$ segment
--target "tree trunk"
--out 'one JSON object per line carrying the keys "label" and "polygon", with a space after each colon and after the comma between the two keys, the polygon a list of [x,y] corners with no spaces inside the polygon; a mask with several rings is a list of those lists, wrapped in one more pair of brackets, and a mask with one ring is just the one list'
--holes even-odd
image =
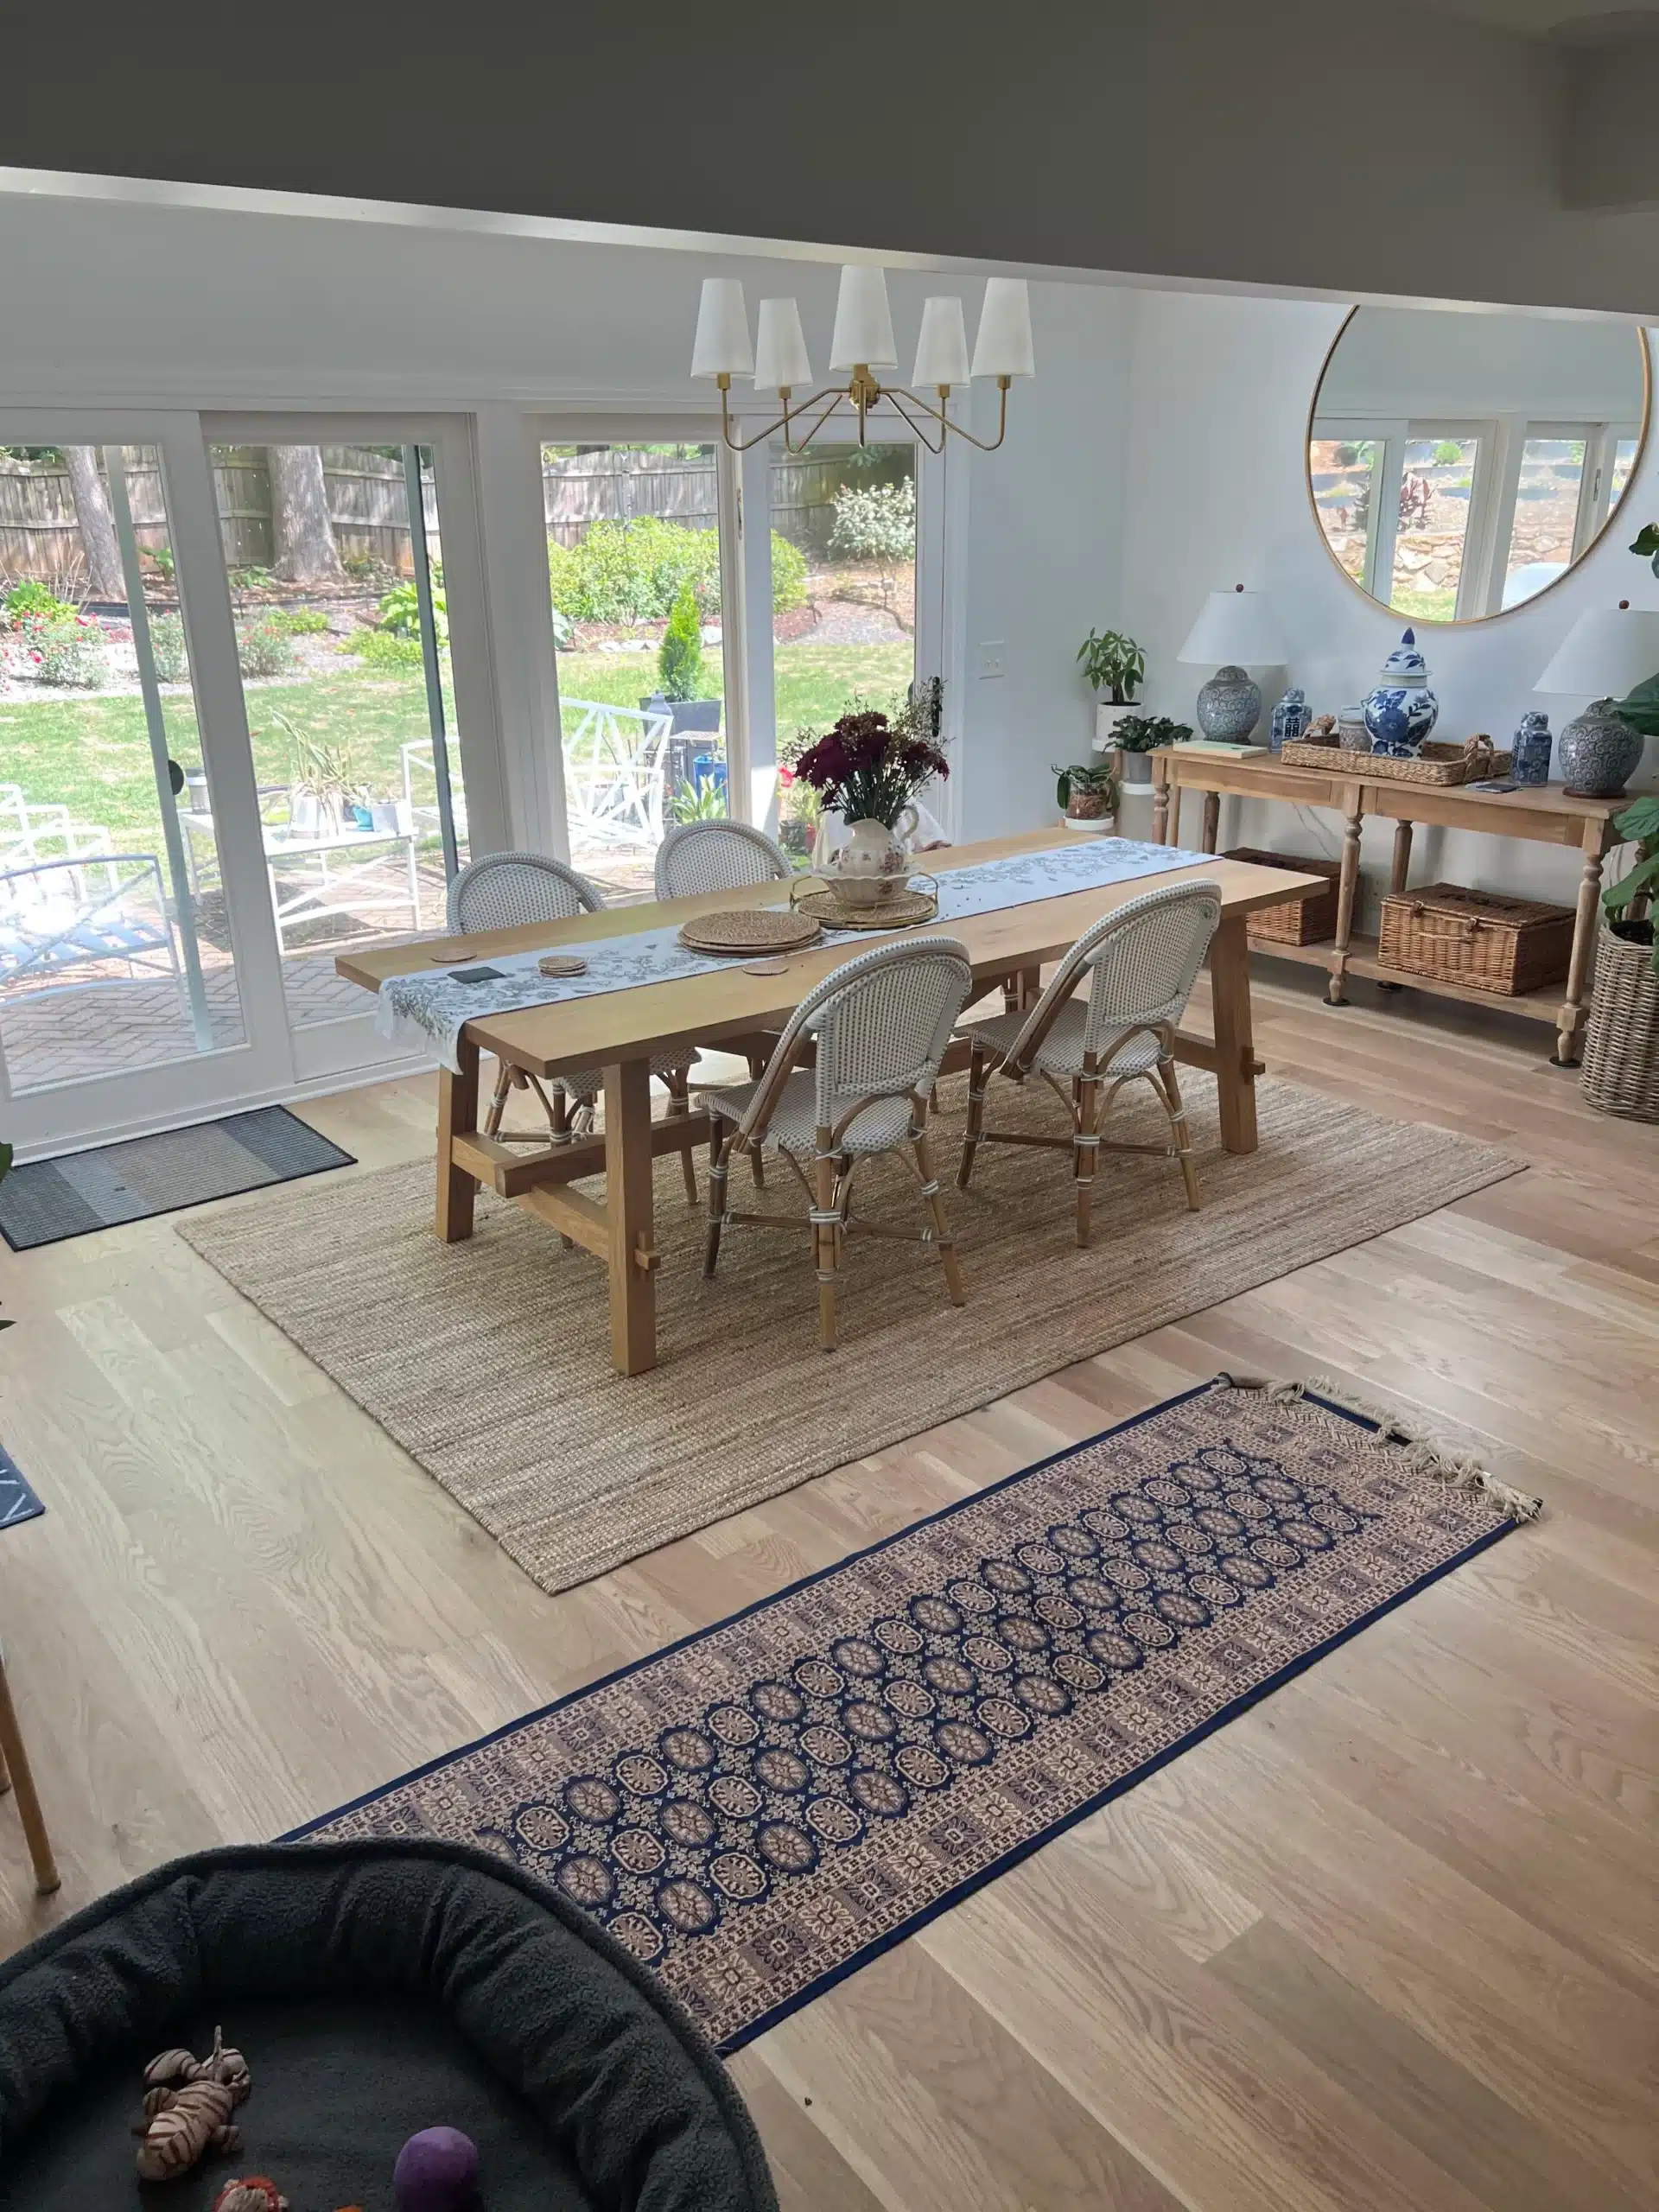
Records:
{"label": "tree trunk", "polygon": [[90,595],[99,600],[124,601],[126,594],[119,549],[105,485],[99,472],[97,448],[88,446],[68,446],[64,450],[86,561]]}
{"label": "tree trunk", "polygon": [[343,582],[344,573],[328,515],[321,451],[314,446],[273,446],[267,448],[274,549],[273,574],[282,580],[306,584]]}

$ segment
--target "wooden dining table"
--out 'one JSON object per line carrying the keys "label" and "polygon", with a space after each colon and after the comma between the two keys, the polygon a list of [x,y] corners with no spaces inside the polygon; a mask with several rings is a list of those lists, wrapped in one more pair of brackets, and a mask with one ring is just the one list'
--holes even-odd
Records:
{"label": "wooden dining table", "polygon": [[[607,1265],[613,1363],[624,1376],[646,1371],[656,1363],[654,1159],[691,1142],[684,1119],[652,1119],[650,1063],[655,1056],[701,1046],[759,1052],[816,983],[857,952],[907,932],[874,933],[790,955],[781,973],[763,975],[742,960],[685,977],[476,1017],[465,1024],[458,1042],[459,1071],[440,1069],[435,1230],[446,1243],[469,1237],[480,1187],[515,1202]],[[1029,1004],[1039,989],[1042,964],[1058,958],[1087,927],[1129,899],[1162,885],[1204,877],[1221,884],[1223,912],[1210,949],[1212,1035],[1177,1032],[1176,1058],[1216,1077],[1222,1145],[1240,1154],[1256,1147],[1254,1080],[1262,1069],[1253,1047],[1246,916],[1325,888],[1324,877],[1209,856],[1132,879],[925,926],[965,945],[980,987],[1002,986],[1010,1007]],[[451,938],[385,943],[336,957],[338,974],[374,994],[389,977],[431,971],[448,957],[457,963],[512,952],[565,948],[664,926],[714,910],[787,905],[791,886],[776,882]],[[604,1067],[603,1134],[527,1150],[479,1129],[480,1058],[485,1052],[543,1081],[569,1071]],[[925,863],[935,874],[1054,847],[1068,834],[1052,828],[928,853]],[[602,1200],[571,1186],[603,1173]]]}

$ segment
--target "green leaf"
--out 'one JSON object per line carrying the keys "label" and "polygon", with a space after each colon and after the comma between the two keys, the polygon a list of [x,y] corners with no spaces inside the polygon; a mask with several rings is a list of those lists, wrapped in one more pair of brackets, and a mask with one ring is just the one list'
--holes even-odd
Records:
{"label": "green leaf", "polygon": [[1659,837],[1659,794],[1645,794],[1637,797],[1614,820],[1613,827],[1622,840],[1628,842],[1644,842]]}
{"label": "green leaf", "polygon": [[1641,862],[1619,881],[1605,889],[1602,895],[1602,906],[1610,914],[1624,912],[1638,895],[1659,893],[1659,854]]}
{"label": "green leaf", "polygon": [[1063,810],[1068,808],[1071,793],[1071,779],[1068,772],[1061,772],[1057,779],[1057,798],[1058,805]]}
{"label": "green leaf", "polygon": [[1634,688],[1626,699],[1615,702],[1618,713],[1645,736],[1659,735],[1659,673]]}
{"label": "green leaf", "polygon": [[1655,574],[1659,575],[1659,524],[1649,524],[1643,528],[1629,550],[1634,554],[1650,557]]}

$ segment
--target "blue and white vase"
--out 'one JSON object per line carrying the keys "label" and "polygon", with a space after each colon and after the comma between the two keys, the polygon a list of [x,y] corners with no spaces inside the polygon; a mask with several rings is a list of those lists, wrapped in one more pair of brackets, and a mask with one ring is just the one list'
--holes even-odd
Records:
{"label": "blue and white vase", "polygon": [[1274,709],[1270,721],[1270,749],[1276,753],[1284,744],[1300,740],[1311,724],[1312,717],[1302,687],[1291,687]]}
{"label": "blue and white vase", "polygon": [[1439,702],[1429,686],[1426,660],[1417,647],[1413,629],[1408,628],[1382,670],[1380,681],[1362,703],[1375,754],[1406,759],[1419,754],[1438,717]]}
{"label": "blue and white vase", "polygon": [[1548,714],[1538,709],[1523,712],[1513,739],[1511,774],[1517,785],[1545,786],[1549,779],[1552,742]]}

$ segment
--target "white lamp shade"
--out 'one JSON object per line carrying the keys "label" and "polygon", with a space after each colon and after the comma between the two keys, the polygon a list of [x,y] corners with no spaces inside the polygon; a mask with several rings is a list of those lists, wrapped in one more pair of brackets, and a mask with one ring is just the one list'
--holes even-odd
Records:
{"label": "white lamp shade", "polygon": [[797,302],[793,297],[762,300],[760,305],[754,372],[756,387],[765,390],[798,390],[811,382],[811,372]]}
{"label": "white lamp shade", "polygon": [[1209,665],[1275,666],[1285,664],[1287,651],[1265,594],[1234,589],[1210,593],[1178,656],[1180,660]]}
{"label": "white lamp shade", "polygon": [[1031,377],[1035,372],[1027,283],[1025,279],[988,278],[972,364],[972,376]]}
{"label": "white lamp shade", "polygon": [[694,378],[712,378],[721,374],[747,376],[753,372],[753,355],[742,285],[735,279],[710,277],[703,280],[696,332],[691,373]]}
{"label": "white lamp shade", "polygon": [[1573,696],[1621,698],[1659,671],[1659,612],[1627,609],[1592,609],[1580,613],[1535,683],[1535,690]]}
{"label": "white lamp shade", "polygon": [[861,365],[897,368],[897,358],[884,270],[875,267],[846,265],[842,268],[830,364],[833,370],[849,370]]}
{"label": "white lamp shade", "polygon": [[955,296],[931,296],[925,302],[912,385],[918,389],[958,386],[967,385],[970,375],[962,300]]}

